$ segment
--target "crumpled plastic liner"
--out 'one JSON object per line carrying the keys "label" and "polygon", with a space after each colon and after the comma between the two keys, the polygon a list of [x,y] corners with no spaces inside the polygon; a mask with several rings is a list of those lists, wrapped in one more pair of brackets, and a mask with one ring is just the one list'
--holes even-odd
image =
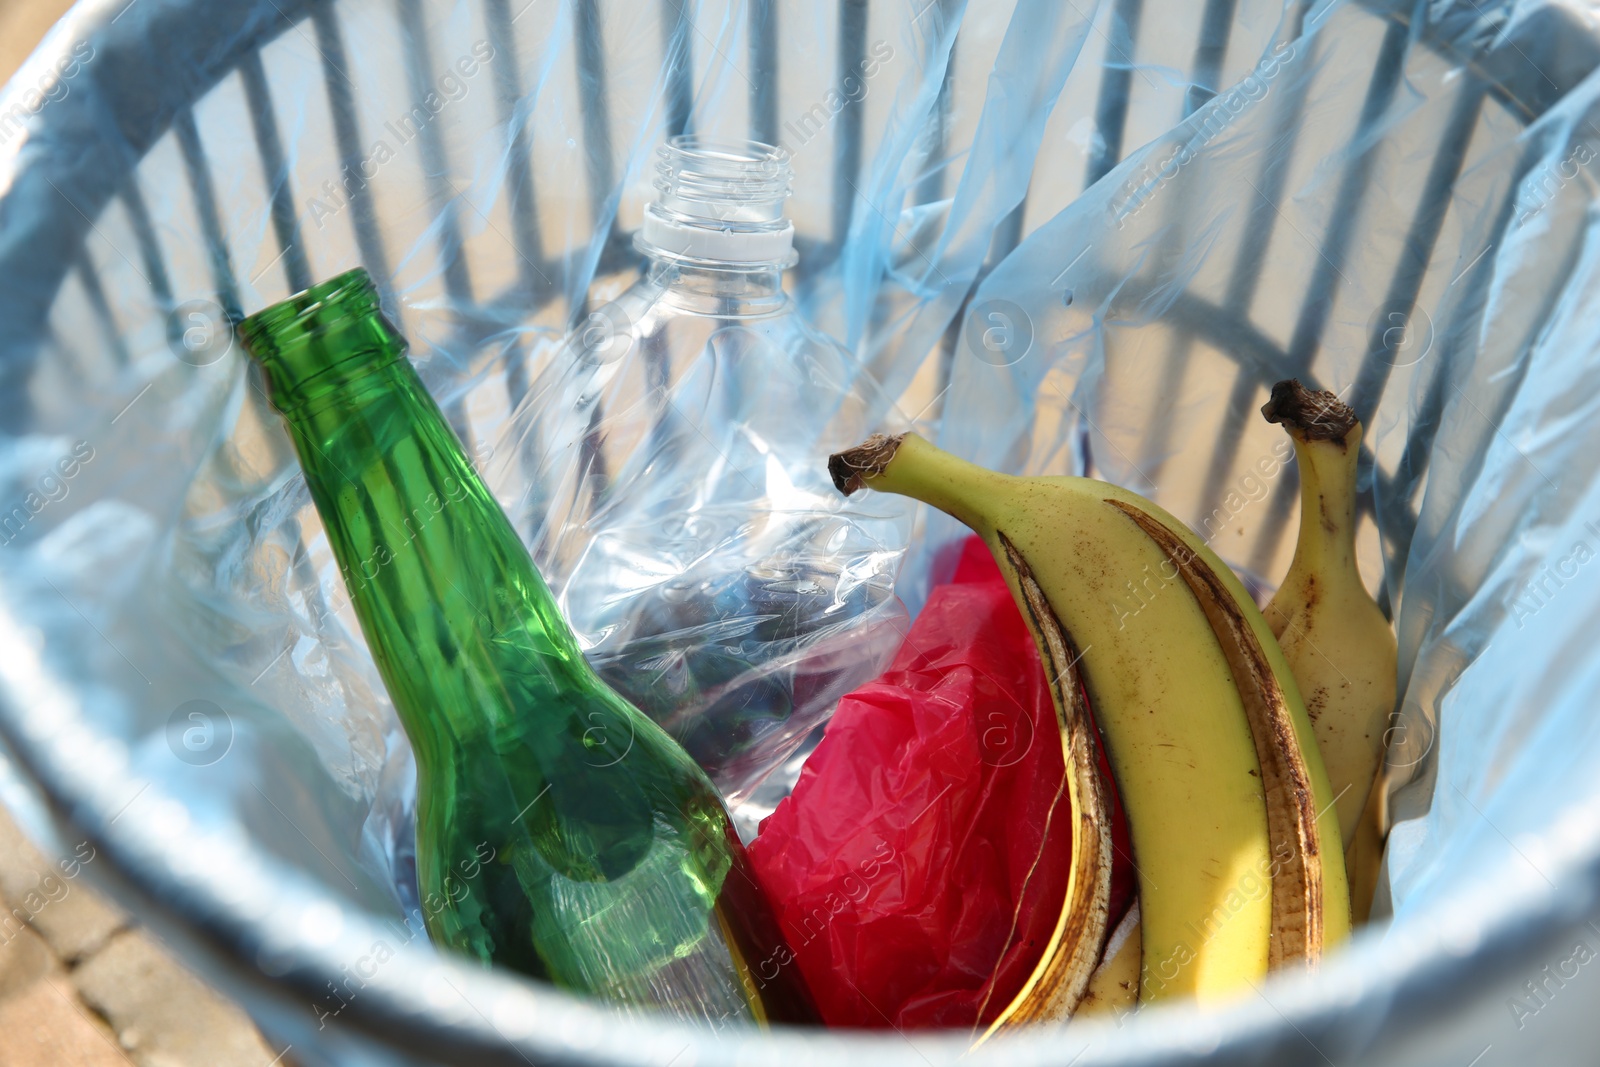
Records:
{"label": "crumpled plastic liner", "polygon": [[[873,1028],[972,1027],[989,1022],[1010,1004],[1037,963],[1061,913],[1072,853],[1072,822],[1056,715],[1038,650],[988,549],[975,537],[965,543],[952,583],[935,588],[887,673],[844,698],[790,796],[763,822],[750,858],[829,1026]],[[1121,915],[1132,891],[1130,866],[1120,863],[1111,913]]]}
{"label": "crumpled plastic liner", "polygon": [[[430,389],[527,541],[539,532],[515,454],[515,413],[576,322],[624,290],[638,274],[630,237],[648,200],[654,148],[684,128],[711,138],[769,137],[790,150],[796,176],[789,204],[800,261],[786,285],[815,323],[847,344],[905,415],[935,433],[945,401],[942,337],[991,251],[990,235],[1026,194],[1038,165],[1030,228],[1072,198],[1111,151],[1092,127],[1097,79],[1125,62],[1103,46],[1112,4],[1024,0],[1012,10],[900,1],[875,6],[861,27],[782,13],[776,98],[747,111],[753,7],[684,6],[684,24],[657,24],[657,10],[570,2],[524,7],[503,21],[477,0],[338,0],[307,11],[295,2],[187,7],[182,0],[140,0],[108,32],[135,36],[136,64],[104,43],[53,98],[21,133],[0,132],[0,246],[12,284],[0,288],[0,476],[7,526],[0,567],[7,608],[43,640],[52,668],[95,697],[96,726],[132,752],[131,774],[220,827],[230,826],[343,895],[390,918],[417,914],[410,830],[415,801],[412,756],[369,657],[279,419],[228,333],[226,314],[255,310],[358,262],[369,268]],[[887,665],[901,608],[883,589],[900,547],[887,545],[881,560],[835,558],[881,605],[850,628],[767,644],[752,672],[789,672],[818,704]],[[590,632],[597,663],[615,679],[669,668],[769,612],[746,596],[703,634],[692,627],[627,651]],[[1173,54],[1139,78],[1129,144],[1162,130],[1194,84]],[[1229,59],[1204,77],[1224,83],[1247,69],[1280,15],[1276,0],[1239,0]],[[174,754],[167,721],[194,699],[214,705],[217,763]],[[186,75],[129,90],[126,82],[151,53],[145,32],[174,49],[196,40]],[[859,42],[872,63],[846,101],[833,96],[838,34]],[[793,757],[745,807],[764,815],[793,782]],[[259,59],[240,67],[226,50],[261,32]],[[82,443],[95,454],[68,479],[56,467]],[[124,133],[165,107],[174,115],[145,134]],[[551,556],[546,577],[563,590],[571,573]],[[106,118],[133,99],[143,102],[122,126]]]}
{"label": "crumpled plastic liner", "polygon": [[[494,460],[512,411],[571,325],[628,285],[651,151],[670,133],[775,137],[794,153],[798,266],[789,286],[817,324],[846,343],[921,430],[963,457],[1013,472],[1096,473],[1153,496],[1264,587],[1288,566],[1296,504],[1293,467],[1269,480],[1255,466],[1281,439],[1254,415],[1272,381],[1293,375],[1344,394],[1370,426],[1360,565],[1398,621],[1403,675],[1389,773],[1396,818],[1387,879],[1398,935],[1461,887],[1513,875],[1542,885],[1547,856],[1600,840],[1600,741],[1594,735],[1596,567],[1577,547],[1600,550],[1595,399],[1597,31],[1591,6],[1563,0],[1194,4],[1191,0],[836,5],[548,3],[523,9],[466,0],[229,3],[142,0],[122,13],[81,4],[65,35],[94,24],[94,55],[42,103],[36,66],[4,91],[0,151],[0,582],[6,611],[83,704],[95,737],[124,753],[133,804],[116,827],[177,807],[198,830],[224,828],[337,899],[394,918],[416,906],[409,854],[412,759],[361,640],[284,435],[212,309],[254,310],[357,262],[371,268],[431,387],[508,505],[525,489]],[[962,530],[930,515],[896,589],[915,614]],[[208,765],[168,744],[168,720],[194,699],[216,705],[220,756]],[[836,91],[841,42],[892,49],[848,101]],[[751,77],[747,60],[775,39],[779,77]],[[46,711],[10,703],[7,734]],[[782,9],[777,27],[751,27],[752,12]],[[1218,35],[1203,22],[1224,7],[1234,20]]]}

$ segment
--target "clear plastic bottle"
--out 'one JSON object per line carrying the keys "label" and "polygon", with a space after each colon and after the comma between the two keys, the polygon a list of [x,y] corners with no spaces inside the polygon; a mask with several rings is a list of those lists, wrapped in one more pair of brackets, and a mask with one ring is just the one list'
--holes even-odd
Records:
{"label": "clear plastic bottle", "polygon": [[846,349],[805,324],[782,287],[783,271],[795,262],[794,228],[782,211],[792,175],[784,151],[756,143],[714,144],[680,136],[660,150],[656,189],[636,242],[647,258],[642,278],[623,295],[593,312],[540,375],[514,422],[531,494],[522,512],[534,521],[533,551],[599,673],[681,741],[731,799],[743,797],[822,722],[839,696],[877,674],[902,639],[905,615],[892,586],[910,529],[910,510],[899,502],[847,507],[827,478],[826,456],[895,421],[893,404]]}

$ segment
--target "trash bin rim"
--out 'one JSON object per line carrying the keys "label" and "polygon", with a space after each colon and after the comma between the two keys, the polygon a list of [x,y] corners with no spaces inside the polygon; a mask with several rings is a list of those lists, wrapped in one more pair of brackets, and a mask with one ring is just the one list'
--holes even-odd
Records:
{"label": "trash bin rim", "polygon": [[[1547,872],[1552,886],[1528,885],[1492,896],[1456,898],[1451,909],[1407,928],[1400,951],[1383,949],[1376,935],[1365,937],[1314,975],[1274,979],[1268,987],[1273,999],[1207,1013],[1179,1005],[1153,1012],[1151,1019],[1119,1030],[1112,1023],[1077,1023],[1073,1028],[1093,1047],[1081,1063],[1103,1062],[1109,1048],[1124,1064],[1210,1060],[1272,1041],[1286,1052],[1305,1041],[1299,1034],[1351,1012],[1375,1010],[1385,1015],[1439,1012],[1482,971],[1470,964],[1536,959],[1543,944],[1566,928],[1577,912],[1592,906],[1600,874],[1600,853],[1590,841],[1586,852]],[[227,908],[174,882],[176,850],[157,866],[124,851],[112,827],[118,814],[90,801],[95,784],[71,773],[74,758],[53,737],[29,736],[25,693],[48,691],[57,711],[81,726],[84,720],[79,695],[52,678],[39,653],[18,640],[17,621],[0,611],[0,631],[9,652],[0,662],[0,739],[48,804],[62,832],[83,836],[105,851],[108,881],[233,987],[282,1005],[286,986],[258,972],[252,947],[271,942],[273,932],[236,916],[220,918]],[[646,1048],[665,1033],[683,1037],[698,1063],[784,1062],[856,1053],[894,1064],[957,1059],[968,1045],[961,1035],[916,1036],[914,1047],[898,1034],[850,1035],[811,1032],[744,1035],[722,1043],[669,1024],[625,1020],[606,1023],[608,1049]],[[537,1034],[514,1044],[514,1058],[489,1019],[445,1028],[410,1016],[377,993],[352,1004],[351,1015],[338,1021],[375,1039],[460,1062],[593,1061],[594,1048]],[[108,55],[136,53],[154,24],[192,6],[168,0],[83,0],[51,33],[18,74],[22,78],[69,54],[73,40],[91,40]],[[486,989],[522,990],[560,1032],[563,1020],[593,1021],[594,1007],[512,976],[474,972],[457,963],[412,949],[396,963],[419,984],[447,977]],[[1056,1062],[1062,1052],[1062,1032],[1043,1031],[995,1041],[966,1058],[973,1062]],[[0,148],[0,203],[44,196],[27,138]],[[0,214],[0,271],[38,270],[40,249],[12,212]],[[283,33],[324,0],[270,0],[252,5],[261,26]],[[49,123],[95,122],[87,91],[50,104]],[[233,69],[237,55],[210,55],[186,86],[206,88]],[[309,957],[289,967],[305,1000],[330,973]],[[0,344],[0,367],[31,358],[37,335]],[[14,79],[0,95],[0,112],[19,101],[22,82]],[[8,311],[43,291],[37,285],[0,302]],[[1386,15],[1399,8],[1368,0],[1362,5]],[[1540,109],[1505,93],[1526,116]],[[240,52],[263,43],[238,34]],[[1465,949],[1461,926],[1479,933]]]}

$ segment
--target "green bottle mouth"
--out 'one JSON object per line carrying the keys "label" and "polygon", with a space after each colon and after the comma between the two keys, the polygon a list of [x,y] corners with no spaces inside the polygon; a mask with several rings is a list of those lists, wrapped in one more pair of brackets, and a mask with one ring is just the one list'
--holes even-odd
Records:
{"label": "green bottle mouth", "polygon": [[366,270],[356,267],[244,319],[236,329],[247,353],[261,365],[267,377],[273,406],[285,414],[342,388],[356,378],[391,365],[401,358],[407,346],[401,334],[383,315],[376,288]]}

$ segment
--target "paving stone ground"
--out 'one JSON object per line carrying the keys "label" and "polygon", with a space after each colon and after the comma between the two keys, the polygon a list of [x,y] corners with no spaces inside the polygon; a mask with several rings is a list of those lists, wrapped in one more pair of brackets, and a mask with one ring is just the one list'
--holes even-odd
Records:
{"label": "paving stone ground", "polygon": [[[293,1060],[268,1047],[246,1015],[187,971],[149,934],[88,888],[83,877],[69,877],[28,842],[4,809],[0,807],[0,1067],[287,1067]],[[0,83],[10,76],[69,5],[72,0],[0,0]]]}
{"label": "paving stone ground", "polygon": [[246,1015],[185,968],[149,933],[89,888],[80,857],[93,856],[87,849],[62,861],[45,857],[23,834],[6,811],[0,807],[0,1067],[286,1067],[294,1061],[268,1046]]}
{"label": "paving stone ground", "polygon": [[0,0],[0,81],[8,77],[34,49],[47,31],[71,5],[71,0]]}

